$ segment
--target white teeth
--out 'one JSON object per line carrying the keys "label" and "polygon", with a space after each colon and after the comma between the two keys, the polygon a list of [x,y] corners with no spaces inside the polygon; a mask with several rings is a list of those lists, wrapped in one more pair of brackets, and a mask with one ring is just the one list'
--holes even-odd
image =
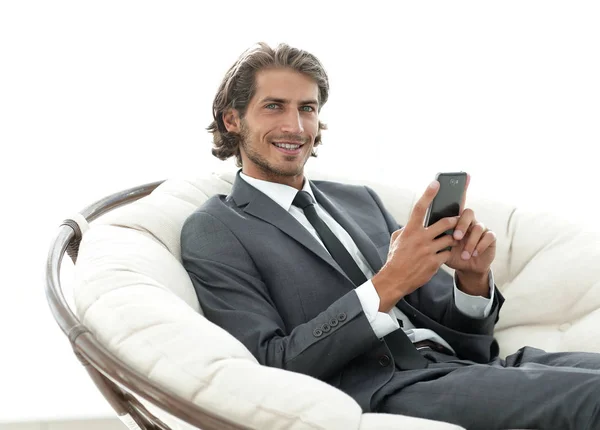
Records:
{"label": "white teeth", "polygon": [[286,144],[274,143],[278,147],[290,150],[294,150],[299,148],[301,146],[299,145]]}

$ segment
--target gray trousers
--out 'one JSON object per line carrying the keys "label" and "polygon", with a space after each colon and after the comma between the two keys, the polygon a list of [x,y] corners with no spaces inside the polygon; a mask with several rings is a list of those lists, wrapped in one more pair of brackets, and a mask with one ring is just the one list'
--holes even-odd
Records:
{"label": "gray trousers", "polygon": [[375,411],[427,418],[457,424],[469,430],[487,430],[516,428],[527,429],[585,430],[590,429],[600,429],[600,354],[586,353],[548,353],[532,347],[524,347],[504,360],[497,359],[488,364],[479,364],[427,349],[420,351],[430,362],[426,379],[410,380],[410,371],[396,371],[391,381],[373,396],[372,406]]}

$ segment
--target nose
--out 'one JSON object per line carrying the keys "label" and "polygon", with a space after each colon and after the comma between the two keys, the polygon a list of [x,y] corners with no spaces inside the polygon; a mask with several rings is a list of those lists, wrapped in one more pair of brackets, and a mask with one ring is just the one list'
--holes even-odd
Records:
{"label": "nose", "polygon": [[285,113],[281,127],[282,132],[286,133],[295,134],[300,134],[304,132],[304,128],[301,117],[300,112],[292,109]]}

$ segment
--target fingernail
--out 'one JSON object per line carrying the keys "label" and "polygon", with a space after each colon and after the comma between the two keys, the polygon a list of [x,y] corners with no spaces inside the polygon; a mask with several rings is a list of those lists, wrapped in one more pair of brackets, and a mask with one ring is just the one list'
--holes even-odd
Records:
{"label": "fingernail", "polygon": [[475,257],[479,256],[478,255],[478,251],[476,250],[475,249],[472,255]]}
{"label": "fingernail", "polygon": [[454,238],[457,240],[461,240],[463,237],[463,232],[459,230],[455,230],[454,233]]}
{"label": "fingernail", "polygon": [[461,255],[461,258],[464,260],[468,260],[470,257],[470,253],[466,251],[463,251]]}
{"label": "fingernail", "polygon": [[429,187],[433,189],[437,188],[438,184],[438,181],[435,181],[434,179],[434,181],[430,183]]}

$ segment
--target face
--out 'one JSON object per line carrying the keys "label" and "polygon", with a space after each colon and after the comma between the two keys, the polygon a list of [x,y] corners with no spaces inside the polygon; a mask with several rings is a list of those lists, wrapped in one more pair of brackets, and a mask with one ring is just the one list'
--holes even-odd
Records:
{"label": "face", "polygon": [[249,103],[245,117],[241,120],[235,111],[225,117],[225,123],[229,131],[238,132],[242,138],[240,149],[243,164],[242,171],[251,177],[289,185],[298,189],[302,188],[304,178],[303,169],[311,153],[318,130],[318,85],[309,77],[290,69],[273,69],[259,72],[256,76],[256,93]]}

